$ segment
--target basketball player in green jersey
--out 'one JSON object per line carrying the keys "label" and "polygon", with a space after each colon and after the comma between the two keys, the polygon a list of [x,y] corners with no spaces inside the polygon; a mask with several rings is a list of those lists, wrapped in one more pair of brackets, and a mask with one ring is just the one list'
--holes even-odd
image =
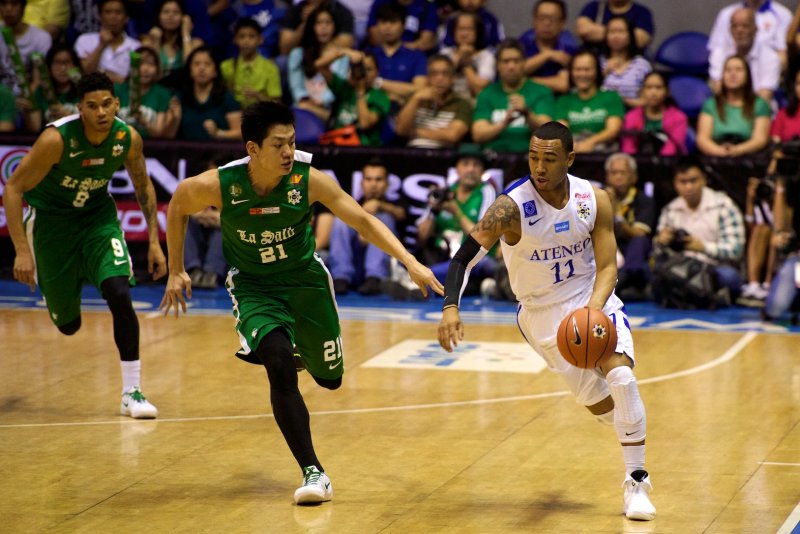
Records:
{"label": "basketball player in green jersey", "polygon": [[[108,183],[114,173],[124,164],[130,176],[149,231],[148,269],[156,279],[166,274],[166,261],[159,243],[154,189],[147,173],[139,134],[115,116],[119,106],[111,81],[105,74],[95,73],[83,77],[78,84],[79,114],[68,116],[48,125],[15,170],[5,186],[4,200],[9,232],[15,248],[14,277],[34,289],[38,282],[53,322],[64,335],[74,335],[81,326],[80,303],[82,282],[87,279],[100,290],[112,313],[114,337],[120,355],[123,386],[120,414],[138,418],[156,418],[157,410],[143,395],[140,388],[139,325],[132,304],[129,287],[133,282],[131,260],[117,216],[116,206],[108,191]],[[22,197],[31,205],[23,222]]]}
{"label": "basketball player in green jersey", "polygon": [[270,397],[276,422],[303,472],[303,483],[293,494],[296,504],[324,502],[332,499],[332,486],[313,448],[308,412],[300,392],[293,353],[295,345],[306,369],[319,385],[334,390],[342,384],[343,362],[339,320],[330,274],[314,251],[315,243],[310,224],[313,203],[320,202],[369,241],[405,264],[412,279],[427,296],[427,285],[441,295],[443,288],[428,268],[417,262],[385,225],[368,213],[330,177],[310,165],[312,155],[295,150],[294,118],[291,109],[277,102],[260,102],[243,111],[241,130],[248,156],[181,182],[174,194],[168,210],[167,235],[169,278],[161,306],[165,313],[187,311],[184,296],[191,297],[191,283],[182,260],[187,217],[211,205],[220,210],[224,254],[231,267],[227,281],[241,346],[238,356],[248,362],[265,366],[270,384]]}

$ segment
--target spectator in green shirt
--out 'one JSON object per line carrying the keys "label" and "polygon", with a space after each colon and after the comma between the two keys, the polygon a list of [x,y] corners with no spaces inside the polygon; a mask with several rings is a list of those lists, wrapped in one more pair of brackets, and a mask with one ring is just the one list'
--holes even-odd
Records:
{"label": "spectator in green shirt", "polygon": [[525,76],[524,67],[525,54],[522,46],[516,39],[506,39],[499,44],[496,55],[498,81],[488,86],[479,93],[476,103],[471,131],[473,140],[499,152],[527,153],[532,132],[535,128],[551,120],[555,113],[554,98],[550,89],[531,81]]}
{"label": "spectator in green shirt", "polygon": [[15,127],[16,109],[15,98],[8,86],[0,85],[0,132],[10,132],[14,131]]}
{"label": "spectator in green shirt", "polygon": [[44,125],[61,118],[78,112],[77,82],[81,75],[79,59],[73,48],[63,44],[54,44],[45,56],[45,62],[52,86],[52,95],[46,95],[42,82],[35,90],[32,101],[18,99],[18,103],[23,114],[24,129],[29,132],[37,133],[41,131]]}
{"label": "spectator in green shirt", "polygon": [[732,157],[752,154],[765,148],[769,141],[769,134],[771,110],[766,101],[756,95],[753,90],[750,70],[746,58],[734,54],[726,60],[723,69],[720,92],[706,101],[698,118],[697,129],[697,146],[700,152],[706,155],[720,157]]}
{"label": "spectator in green shirt", "polygon": [[140,55],[139,75],[140,91],[140,105],[135,112],[131,114],[131,95],[130,76],[126,83],[115,84],[115,93],[120,101],[120,106],[117,116],[135,128],[143,138],[158,137],[165,137],[165,134],[174,130],[173,123],[178,120],[179,115],[173,107],[179,106],[178,100],[165,88],[156,82],[160,77],[160,64],[158,53],[150,47],[140,47],[137,51]]}
{"label": "spectator in green shirt", "polygon": [[238,49],[238,56],[223,61],[221,65],[221,72],[229,91],[233,93],[235,98],[243,108],[257,102],[272,99],[280,99],[282,95],[280,73],[275,63],[261,55],[260,48],[263,41],[263,35],[257,22],[249,17],[237,20],[234,31],[234,43]]}
{"label": "spectator in green shirt", "polygon": [[381,130],[390,112],[391,102],[387,92],[373,86],[378,74],[377,60],[371,52],[363,52],[350,49],[341,49],[341,54],[349,57],[351,67],[348,79],[344,79],[330,69],[330,64],[341,56],[334,54],[329,54],[319,59],[319,71],[326,80],[335,99],[331,116],[331,128],[338,129],[353,125],[357,130],[361,146],[382,146]]}
{"label": "spectator in green shirt", "polygon": [[571,92],[560,97],[556,104],[556,120],[569,127],[575,139],[574,150],[578,153],[598,151],[616,151],[624,117],[625,109],[622,99],[616,92],[601,89],[603,81],[597,57],[589,51],[580,51],[572,59],[569,67]]}

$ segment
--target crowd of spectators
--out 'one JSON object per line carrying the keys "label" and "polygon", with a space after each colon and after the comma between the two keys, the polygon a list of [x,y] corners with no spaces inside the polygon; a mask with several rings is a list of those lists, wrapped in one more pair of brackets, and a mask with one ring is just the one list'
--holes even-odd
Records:
{"label": "crowd of spectators", "polygon": [[[655,26],[650,9],[634,0],[586,1],[570,28],[564,0],[532,0],[525,6],[531,25],[521,36],[507,37],[502,21],[492,12],[492,0],[68,0],[52,1],[0,0],[0,17],[14,43],[0,42],[0,132],[39,133],[46,124],[76,111],[75,82],[84,73],[104,71],[115,81],[121,116],[145,137],[190,140],[239,139],[240,109],[263,99],[280,99],[317,117],[329,133],[327,142],[451,150],[466,142],[497,153],[526,153],[531,132],[544,121],[559,120],[573,131],[576,152],[608,154],[609,190],[619,210],[621,247],[637,251],[625,274],[639,292],[648,286],[642,271],[651,249],[642,240],[670,241],[661,230],[665,211],[637,222],[630,207],[643,205],[633,155],[676,157],[694,153],[712,158],[733,158],[764,153],[774,156],[768,172],[775,174],[781,146],[800,137],[798,98],[800,91],[800,6],[794,13],[775,0],[741,0],[721,9],[708,33],[709,70],[704,78],[712,92],[696,118],[680,107],[669,93],[669,75],[653,63]],[[725,257],[745,274],[744,297],[765,300],[776,264],[772,235],[775,224],[770,201],[755,198],[759,175],[750,182],[746,204],[732,207],[743,211],[747,240],[739,258]],[[692,211],[712,198],[703,181],[703,200],[677,200],[664,209]],[[682,173],[705,172],[705,168],[688,166]],[[731,286],[732,299],[741,291]],[[676,178],[676,190],[685,182]]]}

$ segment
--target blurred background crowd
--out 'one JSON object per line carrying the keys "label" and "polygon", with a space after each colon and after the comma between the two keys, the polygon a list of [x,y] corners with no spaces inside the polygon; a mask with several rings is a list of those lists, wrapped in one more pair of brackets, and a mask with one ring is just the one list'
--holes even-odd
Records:
{"label": "blurred background crowd", "polygon": [[[604,184],[614,205],[620,269],[619,291],[625,299],[654,299],[667,306],[714,307],[736,303],[763,308],[766,319],[797,308],[796,233],[795,203],[800,130],[800,11],[771,0],[745,0],[722,7],[706,32],[678,31],[654,45],[655,23],[650,7],[631,0],[586,1],[571,15],[564,0],[515,1],[513,11],[530,22],[521,35],[508,36],[496,0],[91,0],[0,0],[3,36],[0,42],[0,132],[37,134],[47,123],[76,112],[76,82],[82,74],[103,70],[115,81],[121,116],[147,139],[238,140],[241,108],[259,100],[280,99],[296,110],[298,144],[418,148],[455,154],[455,179],[443,190],[432,191],[426,210],[412,221],[406,205],[385,197],[390,170],[378,157],[365,162],[358,188],[361,203],[393,228],[411,224],[417,233],[417,254],[441,273],[466,233],[504,186],[486,179],[493,154],[526,154],[531,133],[541,124],[556,119],[572,129],[576,151],[604,162]],[[388,293],[398,299],[417,298],[398,267],[323,212],[315,218],[319,252],[327,256],[337,292]],[[225,273],[214,232],[219,217],[207,210],[194,220],[190,269],[197,287],[214,287]],[[712,187],[726,178],[713,162],[762,157],[767,170],[748,177],[744,202]],[[675,199],[657,204],[636,166],[643,156],[669,163]],[[494,298],[511,298],[498,250],[474,272],[475,291]]]}

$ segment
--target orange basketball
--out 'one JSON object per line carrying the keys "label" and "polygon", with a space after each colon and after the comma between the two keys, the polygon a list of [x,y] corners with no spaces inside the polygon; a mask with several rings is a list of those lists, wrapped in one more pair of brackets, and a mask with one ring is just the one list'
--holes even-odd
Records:
{"label": "orange basketball", "polygon": [[617,343],[617,335],[615,326],[611,319],[601,311],[593,308],[583,307],[573,311],[562,320],[559,326],[557,334],[557,343],[559,351],[565,360],[571,364],[581,368],[592,369],[604,363],[615,351]]}

